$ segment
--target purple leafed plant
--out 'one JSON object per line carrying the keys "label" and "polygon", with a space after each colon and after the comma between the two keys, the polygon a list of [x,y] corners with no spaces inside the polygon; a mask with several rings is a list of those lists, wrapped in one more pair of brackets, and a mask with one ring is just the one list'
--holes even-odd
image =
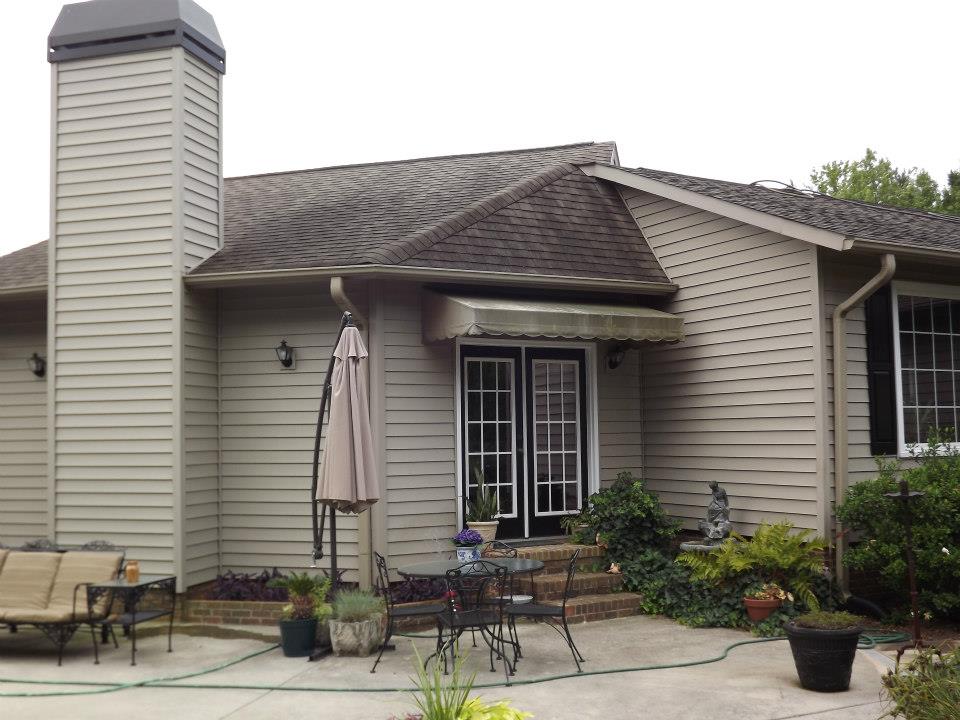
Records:
{"label": "purple leafed plant", "polygon": [[432,600],[444,597],[447,589],[445,580],[440,579],[418,578],[409,578],[391,586],[390,590],[393,601],[397,603],[415,602],[425,600]]}
{"label": "purple leafed plant", "polygon": [[272,571],[263,570],[259,573],[239,573],[228,571],[218,576],[213,586],[207,594],[207,599],[216,600],[255,601],[267,601],[284,602],[288,601],[288,595],[285,589],[268,587],[268,583],[271,579],[282,577],[281,573],[274,567]]}
{"label": "purple leafed plant", "polygon": [[477,531],[470,529],[463,529],[454,536],[452,540],[455,545],[463,547],[480,545],[483,541],[483,537]]}

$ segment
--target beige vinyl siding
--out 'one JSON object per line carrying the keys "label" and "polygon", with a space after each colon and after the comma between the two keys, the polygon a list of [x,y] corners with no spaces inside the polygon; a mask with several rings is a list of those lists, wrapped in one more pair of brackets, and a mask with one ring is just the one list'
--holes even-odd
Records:
{"label": "beige vinyl siding", "polygon": [[46,423],[47,384],[45,378],[38,378],[28,369],[27,360],[34,352],[46,357],[46,308],[42,301],[0,304],[0,543],[12,546],[47,535],[47,488],[46,467],[47,434]]}
{"label": "beige vinyl siding", "polygon": [[175,305],[180,287],[175,274],[176,250],[174,140],[175,50],[158,51],[60,63],[55,68],[55,240],[51,245],[53,347],[57,365],[51,389],[55,444],[56,540],[69,545],[104,538],[127,548],[128,556],[142,560],[145,572],[174,572],[174,389]]}
{"label": "beige vinyl siding", "polygon": [[222,192],[220,176],[221,143],[220,128],[221,76],[207,65],[184,53],[183,120],[183,162],[184,182],[183,263],[188,271],[213,254],[220,247],[220,207]]}
{"label": "beige vinyl siding", "polygon": [[192,291],[184,294],[184,312],[183,335],[184,342],[183,379],[184,403],[184,507],[183,528],[185,584],[189,586],[214,578],[219,570],[219,434],[218,311],[216,294]]}
{"label": "beige vinyl siding", "polygon": [[[876,476],[876,462],[870,451],[870,426],[867,363],[867,342],[863,306],[849,312],[846,325],[847,341],[848,404],[848,445],[849,449],[848,480],[850,484]],[[877,273],[880,268],[879,258],[875,256],[858,256],[821,249],[819,253],[820,273],[822,277],[822,312],[828,398],[829,476],[833,488],[833,453],[832,314],[835,308]],[[941,284],[958,284],[956,270],[950,267],[914,263],[900,259],[894,279]]]}
{"label": "beige vinyl siding", "polygon": [[711,479],[723,483],[730,496],[734,522],[748,532],[762,520],[788,519],[803,527],[817,528],[818,472],[815,361],[816,258],[814,249],[805,243],[642,192],[624,190],[624,197],[669,277],[681,288],[663,308],[684,318],[687,338],[683,344],[644,347],[642,358],[644,409],[644,471],[651,487],[658,492],[667,509],[692,529],[705,511]]}
{"label": "beige vinyl siding", "polygon": [[608,485],[620,472],[629,472],[638,477],[643,477],[642,412],[640,362],[640,353],[635,350],[627,351],[619,368],[612,370],[608,368],[605,355],[609,347],[601,343],[598,348],[597,392],[598,396],[598,439],[601,485]]}
{"label": "beige vinyl siding", "polygon": [[454,343],[424,345],[421,332],[421,289],[417,284],[385,284],[381,300],[383,304],[386,437],[387,537],[390,567],[435,557],[436,552],[449,550],[449,539],[456,531],[456,473],[454,379]]}
{"label": "beige vinyl siding", "polygon": [[[256,571],[264,568],[299,569],[310,567],[312,547],[309,495],[315,427],[324,377],[339,325],[340,311],[334,306],[325,287],[284,286],[279,288],[222,290],[221,300],[221,341],[219,370],[221,381],[222,562],[225,569]],[[350,570],[346,578],[356,580],[358,541],[356,516],[338,516],[339,567]],[[274,349],[284,337],[295,350],[296,369],[282,370]]]}

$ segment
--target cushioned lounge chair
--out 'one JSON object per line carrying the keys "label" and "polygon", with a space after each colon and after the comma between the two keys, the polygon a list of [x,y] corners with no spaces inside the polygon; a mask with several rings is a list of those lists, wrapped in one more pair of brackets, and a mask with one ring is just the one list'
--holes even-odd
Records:
{"label": "cushioned lounge chair", "polygon": [[89,623],[96,646],[94,625],[107,619],[113,598],[103,596],[92,608],[88,608],[86,588],[93,583],[109,581],[117,577],[124,556],[120,552],[70,551],[62,553],[9,551],[0,567],[0,623],[11,625],[34,625],[56,644],[58,651],[58,665],[62,663],[63,649],[81,625]]}

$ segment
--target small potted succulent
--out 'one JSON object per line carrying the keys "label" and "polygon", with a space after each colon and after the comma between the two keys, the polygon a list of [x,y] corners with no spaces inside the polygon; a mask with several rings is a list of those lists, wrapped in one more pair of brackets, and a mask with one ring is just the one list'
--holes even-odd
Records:
{"label": "small potted succulent", "polygon": [[845,612],[829,612],[817,611],[798,616],[784,627],[789,640],[800,682],[804,688],[821,692],[832,692],[848,690],[859,637],[863,629],[861,617]]}
{"label": "small potted succulent", "polygon": [[461,562],[468,562],[475,561],[480,559],[480,554],[479,545],[484,542],[482,535],[475,530],[467,528],[457,533],[452,539],[452,541],[456,547],[457,560]]}
{"label": "small potted succulent", "polygon": [[467,509],[467,527],[478,532],[482,536],[483,542],[489,542],[495,539],[499,523],[497,516],[499,510],[497,497],[485,484],[483,473],[478,468],[475,472],[476,488],[474,499],[468,502]]}
{"label": "small potted succulent", "polygon": [[755,623],[761,622],[770,616],[781,605],[784,600],[793,601],[793,595],[785,591],[775,583],[767,583],[756,589],[748,592],[743,599],[749,619]]}
{"label": "small potted succulent", "polygon": [[318,618],[317,597],[318,589],[322,587],[324,600],[330,581],[302,573],[295,573],[271,579],[268,583],[269,587],[285,589],[291,602],[283,608],[281,617],[278,621],[281,635],[281,647],[284,655],[288,657],[303,657],[311,655],[316,645]]}
{"label": "small potted succulent", "polygon": [[329,621],[331,646],[334,654],[338,656],[348,655],[366,657],[378,647],[382,640],[384,625],[383,621],[385,609],[383,599],[370,591],[357,589],[341,589],[335,596],[333,602],[333,616]]}

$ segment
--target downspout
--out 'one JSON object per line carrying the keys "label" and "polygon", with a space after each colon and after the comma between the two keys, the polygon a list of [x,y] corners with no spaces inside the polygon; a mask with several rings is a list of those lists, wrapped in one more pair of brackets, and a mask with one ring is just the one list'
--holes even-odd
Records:
{"label": "downspout", "polygon": [[[834,463],[834,515],[846,492],[848,484],[848,418],[847,405],[846,318],[849,312],[890,281],[896,271],[896,260],[893,254],[888,253],[883,255],[881,262],[881,270],[865,284],[835,308],[832,316],[833,360]],[[849,577],[842,563],[842,557],[847,545],[845,533],[838,517],[835,521],[835,576],[845,597],[849,595]]]}
{"label": "downspout", "polygon": [[[369,510],[358,515],[358,525],[359,548],[358,557],[358,572],[361,588],[372,588],[373,576],[372,549],[373,545],[372,524]],[[352,314],[355,325],[362,330],[367,331],[367,342],[369,346],[369,326],[367,318],[361,313],[346,293],[345,286],[342,276],[335,276],[330,278],[330,296],[341,312],[348,312]],[[367,367],[367,388],[372,387],[370,375],[369,361]]]}

